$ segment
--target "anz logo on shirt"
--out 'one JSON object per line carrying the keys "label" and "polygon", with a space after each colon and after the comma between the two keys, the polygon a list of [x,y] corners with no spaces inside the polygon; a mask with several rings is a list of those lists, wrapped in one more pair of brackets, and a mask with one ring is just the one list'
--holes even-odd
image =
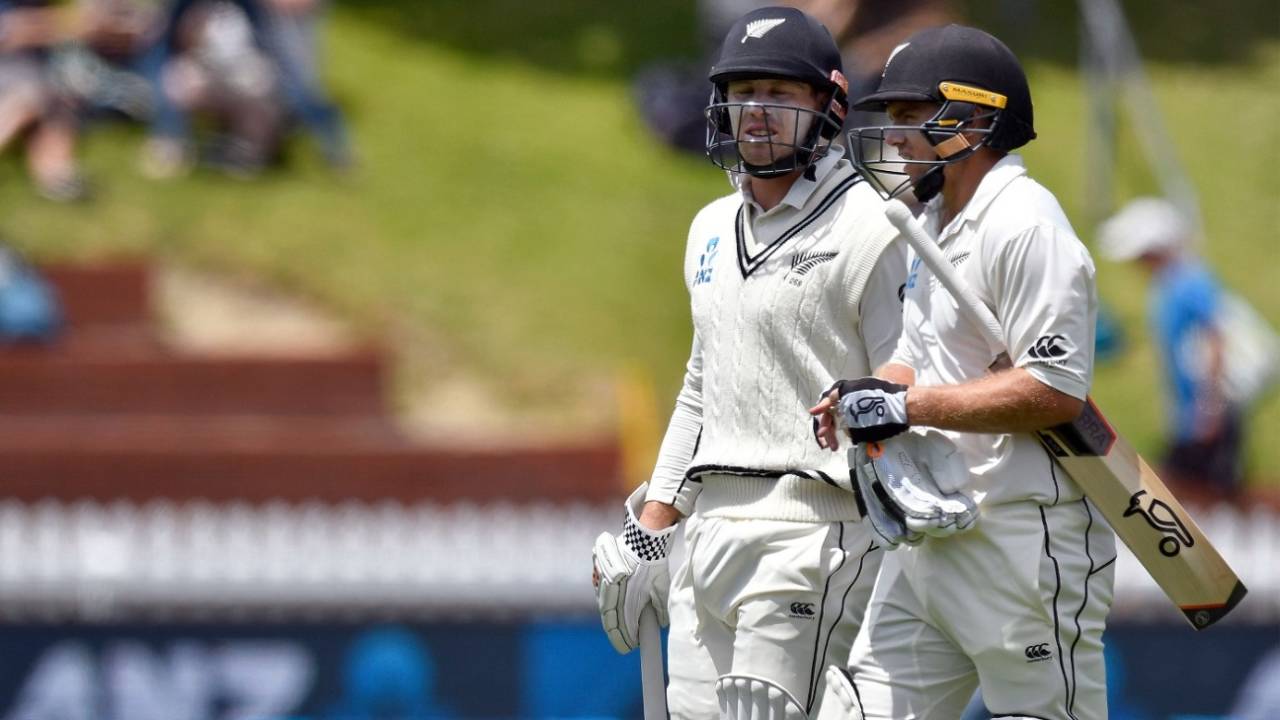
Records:
{"label": "anz logo on shirt", "polygon": [[693,285],[697,286],[711,282],[713,278],[712,274],[714,260],[717,253],[720,239],[717,236],[710,239],[707,243],[703,253],[699,257],[699,264],[698,269],[695,274]]}
{"label": "anz logo on shirt", "polygon": [[913,289],[916,285],[918,274],[918,269],[921,263],[921,258],[915,257],[910,266],[909,274],[906,281],[905,288],[908,290]]}

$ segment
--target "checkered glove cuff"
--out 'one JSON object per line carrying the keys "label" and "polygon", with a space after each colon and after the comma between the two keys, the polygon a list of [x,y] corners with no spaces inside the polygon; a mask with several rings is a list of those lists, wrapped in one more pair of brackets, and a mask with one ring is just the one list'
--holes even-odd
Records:
{"label": "checkered glove cuff", "polygon": [[623,543],[643,562],[654,562],[664,558],[669,554],[670,540],[670,533],[659,535],[641,526],[633,519],[632,515],[628,512],[623,529]]}
{"label": "checkered glove cuff", "polygon": [[657,531],[651,530],[639,524],[632,502],[627,502],[621,539],[626,548],[632,552],[641,562],[655,562],[666,558],[669,553],[672,535],[676,526]]}

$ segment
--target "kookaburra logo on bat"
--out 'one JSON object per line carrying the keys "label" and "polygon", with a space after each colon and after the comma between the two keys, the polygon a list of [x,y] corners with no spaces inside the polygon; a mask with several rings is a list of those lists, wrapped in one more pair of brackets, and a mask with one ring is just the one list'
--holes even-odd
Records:
{"label": "kookaburra logo on bat", "polygon": [[1140,490],[1131,496],[1128,507],[1122,516],[1127,517],[1134,514],[1139,514],[1155,529],[1166,535],[1159,543],[1159,551],[1167,557],[1177,556],[1183,546],[1190,548],[1194,545],[1194,538],[1182,520],[1168,504],[1153,496],[1144,508],[1142,498],[1148,494],[1146,490]]}

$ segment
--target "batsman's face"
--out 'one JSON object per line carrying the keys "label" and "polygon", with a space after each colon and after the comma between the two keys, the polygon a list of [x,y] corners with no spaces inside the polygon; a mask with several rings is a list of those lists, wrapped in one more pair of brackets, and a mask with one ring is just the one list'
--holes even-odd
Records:
{"label": "batsman's face", "polygon": [[814,113],[821,108],[822,96],[806,83],[780,79],[733,80],[726,88],[726,101],[743,104],[729,109],[731,126],[742,158],[751,165],[767,165],[790,155],[806,136],[814,120]]}
{"label": "batsman's face", "polygon": [[[886,110],[894,127],[885,131],[884,141],[894,148],[903,160],[938,160],[939,156],[921,131],[906,129],[908,127],[919,127],[936,115],[940,107],[937,103],[895,101],[889,103]],[[927,165],[906,164],[903,169],[913,181],[931,169]]]}

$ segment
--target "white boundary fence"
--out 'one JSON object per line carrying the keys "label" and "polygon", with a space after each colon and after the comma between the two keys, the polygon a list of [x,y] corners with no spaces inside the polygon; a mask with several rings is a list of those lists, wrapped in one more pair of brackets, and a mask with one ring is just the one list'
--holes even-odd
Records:
{"label": "white boundary fence", "polygon": [[[25,503],[0,501],[0,616],[109,619],[124,615],[297,616],[375,613],[416,617],[521,615],[533,612],[588,613],[595,609],[589,582],[590,548],[596,533],[620,525],[621,506],[475,504],[322,503],[215,504],[204,502]],[[1222,505],[1192,513],[1251,591],[1236,613],[1244,619],[1280,621],[1280,511],[1261,508],[1243,512]],[[1145,621],[1176,621],[1180,617],[1126,549],[1118,560],[1114,617]]]}

